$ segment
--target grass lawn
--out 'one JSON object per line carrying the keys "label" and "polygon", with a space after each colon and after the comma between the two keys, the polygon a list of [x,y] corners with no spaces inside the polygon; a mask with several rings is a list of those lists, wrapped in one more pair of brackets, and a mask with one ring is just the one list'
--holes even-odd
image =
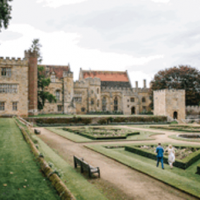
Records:
{"label": "grass lawn", "polygon": [[[199,160],[185,170],[178,168],[174,167],[171,171],[170,166],[165,164],[165,170],[162,170],[160,165],[157,169],[156,165],[156,161],[136,154],[125,151],[124,148],[108,149],[101,145],[87,145],[85,146],[91,149],[115,160],[128,166],[148,175],[153,177],[174,187],[200,198],[200,175],[195,174],[196,172],[197,165],[200,164],[200,160]],[[144,145],[144,143],[140,144],[136,144],[139,145]],[[110,146],[116,146],[114,145],[107,145]],[[176,145],[178,144],[174,144],[172,145]],[[123,144],[120,145],[123,146]]]}
{"label": "grass lawn", "polygon": [[47,145],[39,138],[35,135],[33,137],[38,141],[39,149],[40,153],[41,151],[45,157],[45,160],[49,162],[53,163],[53,169],[57,169],[60,173],[61,171],[62,176],[61,178],[68,188],[73,194],[77,200],[106,200],[107,198],[98,190],[84,178],[80,172],[78,172],[72,167],[63,159],[57,154]]}
{"label": "grass lawn", "polygon": [[[127,141],[144,140],[153,140],[150,136],[158,134],[159,133],[155,133],[146,131],[140,131],[140,134],[138,135],[129,136],[125,139],[120,139],[98,140],[93,140],[83,136],[70,132],[66,131],[59,127],[60,128],[53,127],[49,127],[45,129],[47,129],[53,132],[66,138],[70,140],[78,143],[79,142],[91,142],[98,141],[96,142],[103,141]],[[129,129],[130,130],[134,132],[138,132],[137,130]],[[116,126],[111,126],[110,127],[114,127]],[[105,126],[103,126],[101,127],[105,127]],[[109,127],[109,126],[106,126],[107,127]],[[97,127],[96,125],[95,127]],[[100,127],[99,125],[98,127]]]}
{"label": "grass lawn", "polygon": [[0,200],[9,199],[16,199],[25,200],[29,199],[52,200],[60,199],[55,190],[51,185],[48,179],[45,178],[40,171],[39,165],[34,161],[34,156],[30,151],[30,147],[24,140],[22,134],[13,119],[6,119],[0,118],[0,171],[1,175],[0,182]]}

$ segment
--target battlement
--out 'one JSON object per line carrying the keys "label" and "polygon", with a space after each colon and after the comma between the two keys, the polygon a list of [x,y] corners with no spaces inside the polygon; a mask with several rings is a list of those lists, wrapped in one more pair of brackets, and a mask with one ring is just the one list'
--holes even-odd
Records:
{"label": "battlement", "polygon": [[22,59],[21,58],[17,58],[11,57],[13,58],[5,57],[7,58],[1,57],[0,58],[0,65],[14,65],[27,66],[28,68],[28,60],[26,58]]}
{"label": "battlement", "polygon": [[157,90],[153,92],[156,93],[176,93],[174,92],[179,93],[185,93],[185,90],[183,89],[165,89],[161,90]]}
{"label": "battlement", "polygon": [[133,92],[142,93],[142,92],[145,93],[149,92],[149,88],[132,88],[132,90]]}

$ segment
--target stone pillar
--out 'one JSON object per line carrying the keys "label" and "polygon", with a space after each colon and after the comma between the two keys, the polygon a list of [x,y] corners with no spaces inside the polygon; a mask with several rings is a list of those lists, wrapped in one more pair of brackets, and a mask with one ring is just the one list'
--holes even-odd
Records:
{"label": "stone pillar", "polygon": [[38,113],[38,106],[37,95],[38,91],[37,80],[38,77],[37,76],[38,71],[37,66],[37,54],[36,52],[32,52],[28,51],[29,52],[25,52],[25,56],[28,60],[28,114],[31,115],[37,115]]}

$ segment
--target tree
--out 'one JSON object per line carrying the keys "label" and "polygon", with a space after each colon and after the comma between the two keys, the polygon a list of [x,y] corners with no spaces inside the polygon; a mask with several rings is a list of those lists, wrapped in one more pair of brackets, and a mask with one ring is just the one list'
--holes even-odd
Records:
{"label": "tree", "polygon": [[[45,89],[49,86],[50,82],[50,78],[46,78],[45,75],[45,70],[43,66],[38,66],[38,109],[41,110],[43,109],[46,101],[47,101],[51,102],[49,103],[56,102],[56,97]],[[42,46],[40,43],[39,39],[34,39],[32,42],[32,44],[29,50],[30,52],[34,52],[34,50],[37,54],[37,58],[39,64],[40,63],[42,62],[42,58],[41,54],[40,49]]]}
{"label": "tree", "polygon": [[42,110],[45,104],[45,103],[47,99],[50,103],[55,102],[56,102],[56,97],[47,91],[45,90],[49,85],[51,81],[50,82],[50,78],[46,78],[44,74],[45,70],[44,67],[40,66],[38,66],[38,109],[41,110]]}
{"label": "tree", "polygon": [[10,18],[11,20],[11,14],[10,16],[12,8],[11,7],[9,4],[9,2],[13,1],[11,0],[0,0],[0,31],[2,27],[7,28],[9,23]]}
{"label": "tree", "polygon": [[198,105],[200,100],[200,71],[187,65],[181,65],[177,67],[176,66],[168,69],[162,70],[155,74],[154,78],[151,82],[150,91],[150,98],[152,101],[152,105],[151,105],[153,108],[153,91],[155,90],[168,89],[185,89],[186,93],[186,105]]}
{"label": "tree", "polygon": [[34,52],[34,50],[37,54],[37,62],[40,63],[42,62],[42,58],[41,54],[40,49],[42,46],[40,43],[39,39],[33,39],[31,47],[30,46],[29,51]]}

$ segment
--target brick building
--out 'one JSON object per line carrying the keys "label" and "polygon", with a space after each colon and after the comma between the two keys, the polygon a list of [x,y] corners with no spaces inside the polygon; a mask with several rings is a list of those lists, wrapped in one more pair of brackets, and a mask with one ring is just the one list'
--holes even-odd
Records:
{"label": "brick building", "polygon": [[77,114],[82,114],[99,111],[120,112],[127,115],[132,114],[137,114],[151,110],[149,107],[150,102],[148,92],[149,89],[146,86],[146,82],[144,79],[144,84],[142,88],[138,88],[138,82],[133,89],[127,71],[100,71],[84,70],[80,69],[79,80],[74,82],[73,77],[73,73],[71,70],[69,65],[65,66],[45,65],[39,65],[44,67],[45,71],[45,76],[50,78],[51,84],[45,89],[56,96],[57,102],[53,103],[46,102],[43,110],[39,111],[37,109],[37,58],[35,53],[25,52],[25,57],[23,60],[19,59],[0,58],[0,70],[1,74],[0,79],[0,115],[19,115],[23,116],[32,115],[36,115],[39,113],[54,113]]}

